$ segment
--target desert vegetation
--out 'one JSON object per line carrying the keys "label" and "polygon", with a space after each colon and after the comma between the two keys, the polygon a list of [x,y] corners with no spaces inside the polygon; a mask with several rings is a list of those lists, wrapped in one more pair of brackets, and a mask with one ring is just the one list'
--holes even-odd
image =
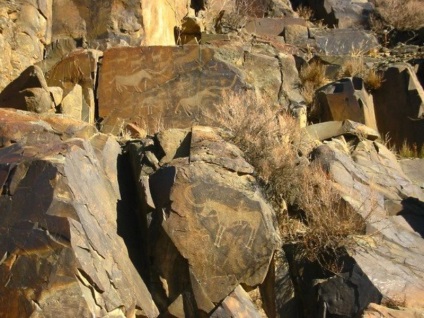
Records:
{"label": "desert vegetation", "polygon": [[244,151],[246,158],[255,168],[266,195],[277,211],[281,232],[287,242],[293,242],[299,249],[299,253],[305,260],[318,262],[327,269],[334,271],[339,267],[338,261],[344,254],[345,248],[354,243],[350,235],[363,233],[364,227],[364,221],[352,210],[345,204],[326,173],[320,166],[309,162],[307,158],[313,146],[303,130],[298,125],[294,118],[288,114],[272,107],[270,103],[251,95],[229,94],[224,97],[222,102],[216,105],[214,112],[207,114],[211,124],[224,129],[229,140],[237,145]]}

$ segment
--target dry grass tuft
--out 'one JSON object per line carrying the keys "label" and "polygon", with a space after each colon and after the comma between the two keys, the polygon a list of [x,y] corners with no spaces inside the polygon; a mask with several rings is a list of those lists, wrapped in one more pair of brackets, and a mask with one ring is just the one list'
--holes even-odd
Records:
{"label": "dry grass tuft", "polygon": [[378,72],[374,69],[370,68],[366,68],[364,62],[362,58],[351,58],[343,64],[339,73],[339,77],[361,77],[364,81],[365,86],[369,90],[375,90],[381,87],[383,80],[383,76]]}
{"label": "dry grass tuft", "polygon": [[321,87],[328,83],[329,83],[329,79],[326,77],[325,72],[326,71],[325,66],[321,64],[316,62],[311,63],[306,65],[301,68],[299,75],[302,85],[300,91],[304,98],[307,105],[313,107],[314,98],[316,90]]}
{"label": "dry grass tuft", "polygon": [[313,15],[313,10],[309,7],[301,5],[296,9],[296,11],[301,19],[302,18],[307,21],[310,21]]}
{"label": "dry grass tuft", "polygon": [[[223,128],[228,131],[229,140],[237,145],[244,151],[246,158],[255,168],[266,195],[277,211],[280,211],[279,224],[285,239],[296,243],[300,248],[302,257],[310,261],[317,261],[327,268],[333,268],[343,254],[344,248],[354,242],[349,236],[364,231],[364,222],[360,217],[346,206],[324,171],[318,167],[309,163],[306,157],[313,148],[293,117],[274,108],[270,104],[259,100],[249,94],[244,95],[230,94],[223,98],[222,103],[216,105],[215,111],[205,114],[210,120],[209,124]],[[287,215],[294,213],[303,226]],[[290,213],[281,212],[288,202]]]}
{"label": "dry grass tuft", "polygon": [[364,83],[368,90],[375,90],[381,87],[383,80],[383,75],[375,70],[376,69],[369,69],[363,77]]}
{"label": "dry grass tuft", "polygon": [[415,143],[411,145],[405,140],[400,148],[398,152],[398,154],[400,158],[424,158],[424,147],[419,148],[417,144]]}

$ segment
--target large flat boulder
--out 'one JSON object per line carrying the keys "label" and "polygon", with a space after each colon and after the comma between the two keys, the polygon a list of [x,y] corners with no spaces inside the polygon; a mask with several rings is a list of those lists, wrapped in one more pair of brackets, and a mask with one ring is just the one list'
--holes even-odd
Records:
{"label": "large flat boulder", "polygon": [[117,183],[117,158],[121,151],[119,145],[111,138],[97,133],[92,126],[67,118],[51,115],[38,115],[3,109],[0,113],[0,184],[1,188],[0,205],[2,220],[0,227],[0,315],[5,316],[108,316],[121,317],[139,315],[156,318],[158,312],[149,292],[129,257],[123,240],[118,234],[117,202],[121,199]]}
{"label": "large flat boulder", "polygon": [[[252,175],[253,169],[243,158],[240,150],[233,145],[226,143],[214,129],[201,126],[193,126],[189,136],[191,141],[189,151],[178,155],[164,166],[149,174],[146,183],[146,168],[137,169],[141,174],[139,178],[140,200],[145,211],[144,216],[149,227],[150,255],[152,272],[151,277],[156,302],[161,304],[161,311],[175,311],[180,294],[184,300],[184,312],[211,313],[223,300],[228,312],[235,312],[238,301],[251,307],[244,295],[229,295],[241,284],[253,287],[263,283],[267,274],[274,251],[279,241],[272,209],[264,200]],[[145,147],[144,155],[134,161],[146,164],[147,152]],[[140,153],[135,147],[133,151]]]}
{"label": "large flat boulder", "polygon": [[371,32],[362,30],[352,29],[330,29],[310,28],[309,30],[311,38],[315,39],[315,44],[319,52],[329,55],[346,55],[363,54],[373,50],[379,47],[378,39]]}
{"label": "large flat boulder", "polygon": [[[242,75],[233,65],[220,59],[218,54],[213,48],[196,46],[185,46],[183,47],[147,47],[110,49],[104,53],[98,88],[99,106],[99,116],[104,118],[102,132],[118,134],[124,122],[132,122],[146,128],[151,132],[159,131],[158,126],[162,124],[166,127],[184,128],[200,117],[205,109],[212,109],[213,105],[221,100],[222,94],[241,89],[242,85]],[[240,47],[240,57],[242,52]]]}

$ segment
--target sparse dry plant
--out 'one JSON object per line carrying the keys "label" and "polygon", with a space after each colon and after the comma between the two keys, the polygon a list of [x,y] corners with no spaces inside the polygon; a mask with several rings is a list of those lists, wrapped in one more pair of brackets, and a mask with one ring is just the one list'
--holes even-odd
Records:
{"label": "sparse dry plant", "polygon": [[399,157],[402,158],[424,158],[424,147],[419,148],[417,144],[416,143],[410,144],[405,140],[400,148],[398,152]]}
{"label": "sparse dry plant", "polygon": [[364,228],[364,222],[358,215],[345,204],[325,172],[317,166],[308,163],[305,157],[312,149],[306,137],[294,119],[290,115],[273,108],[272,104],[257,99],[251,95],[229,94],[223,98],[223,102],[217,105],[213,112],[205,113],[210,120],[209,124],[223,128],[229,132],[228,138],[243,150],[247,159],[255,168],[264,190],[269,200],[278,211],[287,202],[290,210],[297,212],[304,226],[299,230],[291,229],[292,225],[299,228],[299,222],[295,222],[284,214],[279,220],[281,229],[284,229],[283,236],[300,247],[302,257],[310,261],[317,261],[324,267],[334,269],[340,257],[344,255],[345,247],[353,243],[349,236],[362,232]]}
{"label": "sparse dry plant", "polygon": [[380,19],[389,27],[394,28],[400,30],[417,30],[424,27],[424,8],[422,0],[375,0],[376,11]]}
{"label": "sparse dry plant", "polygon": [[374,69],[369,69],[366,73],[363,78],[365,85],[366,86],[368,90],[375,90],[381,87],[383,81],[383,77],[381,73],[380,73]]}
{"label": "sparse dry plant", "polygon": [[326,77],[325,70],[326,72],[325,66],[321,64],[316,62],[309,63],[302,67],[299,73],[299,77],[301,81],[300,91],[305,100],[306,104],[311,108],[313,108],[315,94],[316,90],[329,82],[328,78]]}
{"label": "sparse dry plant", "polygon": [[341,77],[345,77],[362,76],[363,73],[364,75],[365,67],[364,62],[362,58],[350,58],[344,62],[341,67],[341,69],[339,75]]}
{"label": "sparse dry plant", "polygon": [[300,5],[296,10],[296,11],[300,17],[307,21],[310,21],[313,15],[313,12],[311,8],[306,6]]}

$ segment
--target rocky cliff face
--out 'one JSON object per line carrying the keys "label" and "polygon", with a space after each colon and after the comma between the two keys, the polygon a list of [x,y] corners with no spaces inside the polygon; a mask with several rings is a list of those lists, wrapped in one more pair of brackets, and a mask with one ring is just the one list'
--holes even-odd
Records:
{"label": "rocky cliff face", "polygon": [[[256,0],[231,1],[61,0],[19,0],[0,3],[0,245],[0,317],[377,317],[419,317],[424,313],[423,189],[422,162],[424,97],[422,23],[389,18],[397,2],[363,1],[320,1]],[[410,0],[404,10],[414,9],[419,17],[422,9]],[[409,44],[398,42],[408,36]]]}

